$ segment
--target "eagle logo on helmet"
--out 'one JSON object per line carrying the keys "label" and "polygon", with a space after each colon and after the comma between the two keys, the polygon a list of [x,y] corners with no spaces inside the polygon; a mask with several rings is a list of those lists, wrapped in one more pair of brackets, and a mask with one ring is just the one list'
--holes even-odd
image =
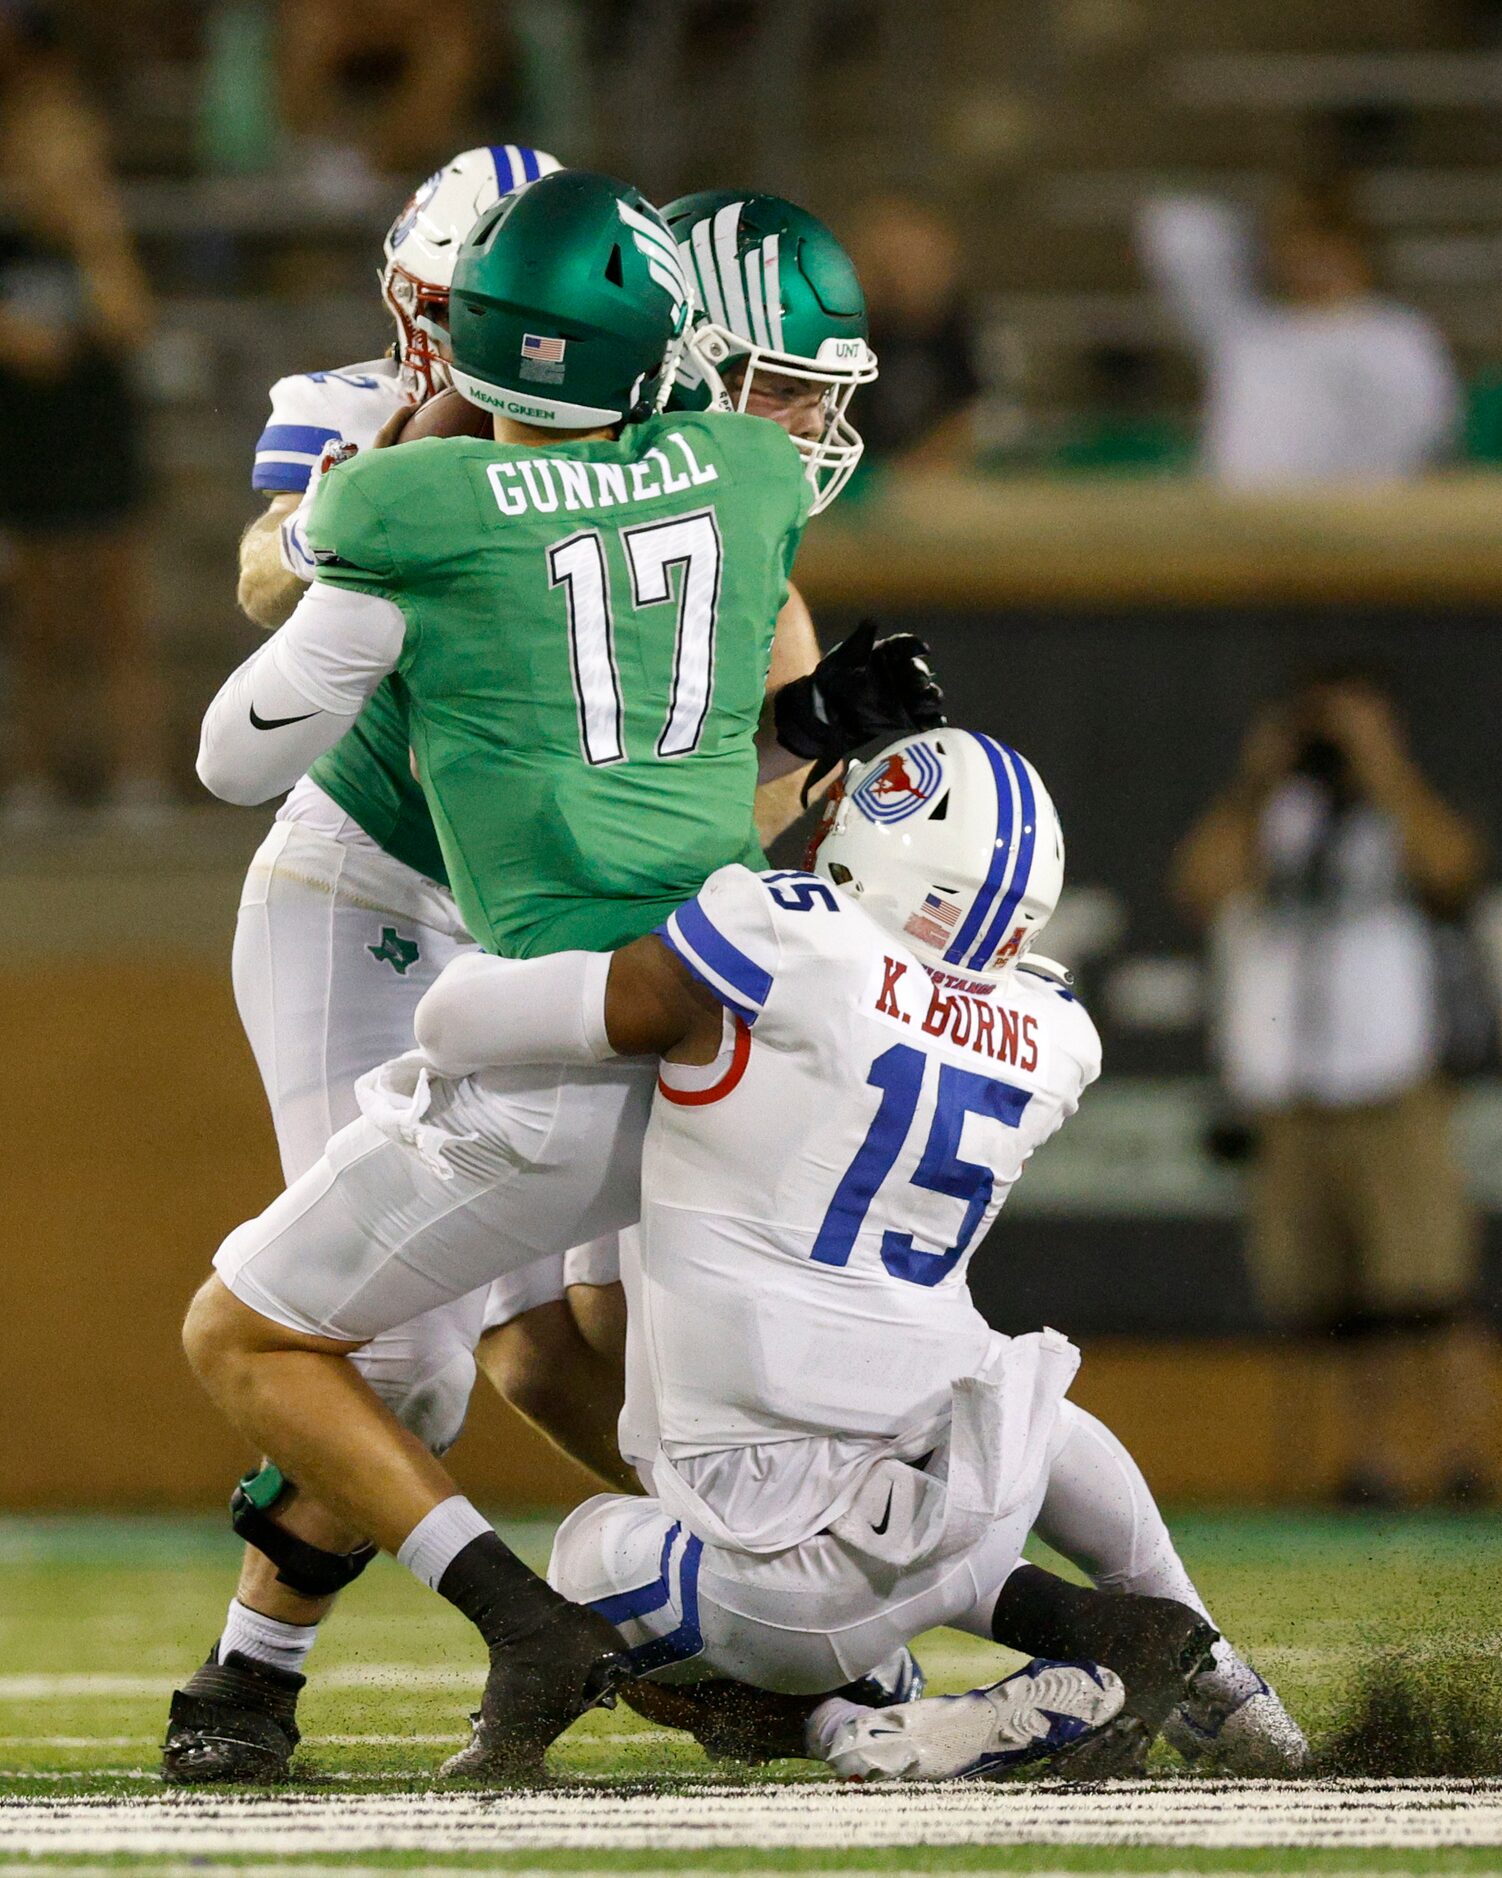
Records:
{"label": "eagle logo on helmet", "polygon": [[916,743],[904,750],[888,754],[877,768],[862,778],[852,793],[852,802],[867,819],[883,825],[901,822],[922,810],[937,794],[943,782],[942,766],[936,754],[926,744]]}

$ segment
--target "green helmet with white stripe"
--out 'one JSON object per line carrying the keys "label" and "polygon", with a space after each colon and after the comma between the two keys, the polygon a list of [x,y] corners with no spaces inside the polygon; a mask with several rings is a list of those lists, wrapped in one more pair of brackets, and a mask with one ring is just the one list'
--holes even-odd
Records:
{"label": "green helmet with white stripe", "polygon": [[544,428],[587,429],[640,419],[661,406],[674,377],[689,316],[689,295],[676,245],[657,211],[634,188],[603,175],[564,168],[503,196],[472,228],[456,260],[450,293],[449,328],[453,384],[472,404]]}
{"label": "green helmet with white stripe", "polygon": [[815,491],[814,514],[828,506],[850,478],[865,446],[846,413],[855,388],[877,377],[877,361],[869,346],[865,299],[851,257],[821,221],[783,198],[732,191],[707,191],[680,198],[662,211],[679,249],[699,311],[679,371],[671,402],[678,408],[700,408],[726,397],[733,409],[746,411],[758,377],[808,383],[822,388],[823,431],[816,437],[794,436]]}

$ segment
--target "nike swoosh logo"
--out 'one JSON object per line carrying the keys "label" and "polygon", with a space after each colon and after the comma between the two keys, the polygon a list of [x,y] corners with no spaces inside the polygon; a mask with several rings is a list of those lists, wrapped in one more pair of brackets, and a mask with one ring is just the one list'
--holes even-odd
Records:
{"label": "nike swoosh logo", "polygon": [[871,1529],[878,1536],[884,1535],[888,1528],[892,1508],[893,1488],[889,1486],[886,1504],[880,1523],[872,1522]]}
{"label": "nike swoosh logo", "polygon": [[252,726],[259,730],[271,730],[304,721],[320,713],[316,710],[299,715],[269,719],[260,717],[252,703],[249,709],[249,715]]}

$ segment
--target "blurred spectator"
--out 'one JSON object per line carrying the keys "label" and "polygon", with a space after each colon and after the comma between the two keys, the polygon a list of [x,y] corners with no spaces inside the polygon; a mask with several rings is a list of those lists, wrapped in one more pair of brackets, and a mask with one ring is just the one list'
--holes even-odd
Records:
{"label": "blurred spectator", "polygon": [[72,65],[44,8],[12,5],[0,9],[0,403],[5,413],[8,447],[0,458],[0,525],[11,544],[9,625],[11,741],[4,808],[12,820],[48,811],[70,790],[105,779],[109,800],[124,813],[149,816],[165,799],[161,684],[147,629],[138,523],[145,496],[143,415],[132,385],[131,361],[150,334],[152,301],[126,229],[99,119],[80,93]]}
{"label": "blurred spectator", "polygon": [[1420,313],[1376,295],[1368,239],[1336,189],[1305,187],[1286,190],[1266,217],[1258,244],[1237,213],[1212,201],[1166,198],[1147,204],[1138,221],[1141,254],[1172,315],[1201,353],[1208,381],[1202,457],[1209,472],[1229,486],[1251,486],[1346,479],[1370,482],[1418,474],[1451,447],[1458,418],[1458,386],[1442,338]]}
{"label": "blurred spectator", "polygon": [[[1475,1492],[1489,1427],[1490,1348],[1475,1318],[1479,1241],[1450,1141],[1451,1099],[1444,1077],[1447,1030],[1436,927],[1462,914],[1478,890],[1485,860],[1477,832],[1436,794],[1408,754],[1394,701],[1372,675],[1333,673],[1312,678],[1254,720],[1235,781],[1188,835],[1176,860],[1177,894],[1194,916],[1216,925],[1220,1062],[1232,1101],[1251,1122],[1256,1140],[1251,1225],[1252,1268],[1272,1323],[1286,1335],[1337,1339],[1351,1438],[1344,1497],[1378,1502]],[[1405,1424],[1416,1401],[1431,1406],[1444,1431],[1417,1478],[1402,1478]]]}
{"label": "blurred spectator", "polygon": [[352,192],[363,186],[370,174],[405,177],[430,171],[469,140],[471,107],[481,68],[474,0],[425,0],[420,7],[403,0],[282,0],[280,28],[283,113],[288,126],[332,180],[344,165]]}
{"label": "blurred spectator", "polygon": [[850,246],[869,303],[871,343],[880,364],[880,378],[858,394],[852,414],[873,458],[915,467],[967,466],[975,456],[974,410],[983,385],[975,365],[976,331],[961,292],[958,235],[940,211],[908,197],[891,197],[870,203],[857,220]]}

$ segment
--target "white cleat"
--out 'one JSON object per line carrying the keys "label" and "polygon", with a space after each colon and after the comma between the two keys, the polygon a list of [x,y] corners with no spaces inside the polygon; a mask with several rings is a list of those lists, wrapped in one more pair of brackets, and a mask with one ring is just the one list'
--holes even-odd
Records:
{"label": "white cleat", "polygon": [[1233,1692],[1220,1666],[1194,1678],[1189,1698],[1172,1712],[1162,1728],[1163,1739],[1187,1762],[1220,1773],[1249,1778],[1274,1778],[1298,1775],[1308,1768],[1311,1753],[1305,1736],[1275,1692],[1261,1677],[1237,1664],[1252,1680]]}
{"label": "white cleat", "polygon": [[1038,1659],[999,1683],[958,1696],[928,1698],[851,1718],[836,1731],[827,1759],[834,1772],[844,1779],[936,1781],[1004,1775],[1070,1747],[1110,1723],[1124,1704],[1125,1692],[1120,1679],[1108,1668]]}

